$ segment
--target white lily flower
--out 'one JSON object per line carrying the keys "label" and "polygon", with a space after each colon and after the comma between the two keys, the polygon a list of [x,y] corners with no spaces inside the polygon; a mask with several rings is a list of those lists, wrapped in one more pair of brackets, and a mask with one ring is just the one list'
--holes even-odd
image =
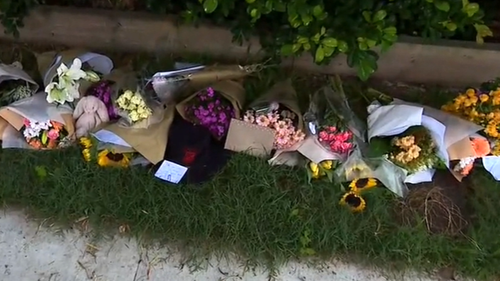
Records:
{"label": "white lily flower", "polygon": [[87,73],[81,69],[82,67],[82,63],[80,59],[79,58],[75,58],[72,64],[68,70],[67,65],[61,64],[60,69],[61,67],[61,73],[59,70],[57,71],[59,76],[62,77],[68,78],[74,81],[78,81],[79,80],[87,77]]}

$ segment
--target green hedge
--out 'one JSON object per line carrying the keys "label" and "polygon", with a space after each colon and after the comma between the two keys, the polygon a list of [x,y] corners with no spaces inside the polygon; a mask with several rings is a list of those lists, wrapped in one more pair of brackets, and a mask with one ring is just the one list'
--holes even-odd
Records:
{"label": "green hedge", "polygon": [[[190,0],[186,1],[152,0],[136,0],[137,5],[154,12],[181,14],[184,20],[191,23],[207,20],[231,28],[236,42],[240,42],[252,35],[259,36],[263,47],[272,55],[277,57],[299,55],[304,52],[310,52],[318,64],[328,63],[330,59],[341,53],[346,54],[348,65],[356,68],[360,78],[366,80],[377,68],[378,52],[373,51],[379,46],[382,52],[390,48],[396,41],[400,34],[414,35],[433,39],[448,38],[463,34],[476,33],[476,42],[482,43],[484,37],[492,36],[492,32],[483,22],[484,14],[479,5],[468,0],[357,0],[245,0]],[[0,0],[1,20],[7,31],[18,35],[17,27],[22,27],[22,18],[31,9],[39,4],[39,0]],[[94,0],[61,0],[60,4],[91,5]],[[120,6],[122,0],[109,0],[116,6]]]}

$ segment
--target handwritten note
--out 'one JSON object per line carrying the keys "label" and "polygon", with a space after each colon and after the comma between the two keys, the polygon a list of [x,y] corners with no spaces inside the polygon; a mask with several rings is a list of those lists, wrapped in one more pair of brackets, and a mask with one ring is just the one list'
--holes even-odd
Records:
{"label": "handwritten note", "polygon": [[175,184],[179,183],[187,171],[188,168],[172,162],[165,160],[163,162],[157,171],[156,170],[155,177],[156,177],[161,179]]}

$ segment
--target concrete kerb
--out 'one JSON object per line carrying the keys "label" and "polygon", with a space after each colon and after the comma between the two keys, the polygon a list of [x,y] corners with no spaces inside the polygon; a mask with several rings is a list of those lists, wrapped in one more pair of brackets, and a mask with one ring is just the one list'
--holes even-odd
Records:
{"label": "concrete kerb", "polygon": [[[233,43],[230,31],[223,28],[209,25],[193,26],[179,25],[173,17],[159,16],[145,13],[45,6],[33,10],[25,20],[25,27],[21,29],[19,41],[33,43],[48,43],[91,48],[99,50],[115,50],[179,54],[186,53],[195,53],[206,54],[231,60],[241,61],[249,58],[258,59],[261,55],[261,48],[257,38],[253,38],[241,46]],[[473,42],[441,41],[436,44],[427,44],[421,39],[404,37],[386,53],[382,54],[379,63],[379,68],[374,77],[386,80],[459,86],[475,85],[498,76],[500,72],[500,44],[486,44],[479,46]],[[354,75],[354,70],[348,67],[344,56],[337,57],[328,65],[322,67],[315,64],[309,54],[296,59],[283,61],[283,65],[293,65],[302,70],[326,74]],[[0,39],[15,40],[12,36],[0,32]]]}

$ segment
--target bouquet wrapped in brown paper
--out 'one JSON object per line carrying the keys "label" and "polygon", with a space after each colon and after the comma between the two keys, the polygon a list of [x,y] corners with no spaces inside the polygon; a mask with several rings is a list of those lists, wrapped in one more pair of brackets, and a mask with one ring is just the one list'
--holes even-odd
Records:
{"label": "bouquet wrapped in brown paper", "polygon": [[121,153],[134,151],[140,154],[151,163],[155,164],[163,160],[168,139],[168,133],[174,117],[175,111],[175,105],[167,105],[167,106],[163,114],[164,118],[158,123],[154,124],[147,128],[142,129],[134,128],[128,128],[121,126],[117,123],[110,124],[97,131],[93,134],[99,141],[108,145],[107,149],[115,153]]}
{"label": "bouquet wrapped in brown paper", "polygon": [[290,148],[304,139],[302,115],[299,108],[296,93],[290,80],[286,80],[277,83],[266,93],[251,104],[249,109],[243,117],[243,122],[236,120],[231,122],[228,135],[226,142],[226,149],[241,152],[245,152],[259,156],[269,156],[274,148],[280,150]]}
{"label": "bouquet wrapped in brown paper", "polygon": [[107,56],[78,49],[71,49],[59,53],[53,52],[48,52],[37,55],[38,68],[43,80],[48,102],[63,104],[67,102],[70,103],[84,95],[88,87],[93,83],[99,81],[101,76],[110,73],[113,68],[113,62]]}
{"label": "bouquet wrapped in brown paper", "polygon": [[153,97],[146,95],[142,89],[136,74],[129,69],[117,69],[112,71],[109,75],[103,77],[102,81],[97,84],[96,88],[92,87],[89,89],[88,94],[96,96],[104,102],[106,106],[110,120],[116,120],[116,117],[120,117],[118,121],[118,125],[127,128],[145,129],[162,121],[164,117],[164,106],[159,102],[153,99]]}
{"label": "bouquet wrapped in brown paper", "polygon": [[0,106],[5,106],[17,101],[30,97],[35,94],[38,89],[38,85],[27,73],[23,71],[22,66],[18,61],[10,65],[0,64]]}
{"label": "bouquet wrapped in brown paper", "polygon": [[245,90],[241,84],[237,82],[229,80],[215,82],[215,83],[203,89],[198,91],[185,99],[176,105],[176,109],[184,119],[193,123],[207,128],[216,139],[220,139],[226,136],[232,118],[241,119],[241,109],[242,105],[245,101]]}
{"label": "bouquet wrapped in brown paper", "polygon": [[[66,106],[58,106],[47,103],[44,93],[38,93],[30,97],[13,103],[8,106],[0,108],[0,114],[1,120],[4,120],[10,125],[4,126],[4,132],[2,136],[2,144],[4,148],[11,147],[26,148],[26,142],[33,148],[40,149],[52,149],[69,145],[74,138],[75,129],[72,109]],[[12,128],[19,133],[15,134]]]}

